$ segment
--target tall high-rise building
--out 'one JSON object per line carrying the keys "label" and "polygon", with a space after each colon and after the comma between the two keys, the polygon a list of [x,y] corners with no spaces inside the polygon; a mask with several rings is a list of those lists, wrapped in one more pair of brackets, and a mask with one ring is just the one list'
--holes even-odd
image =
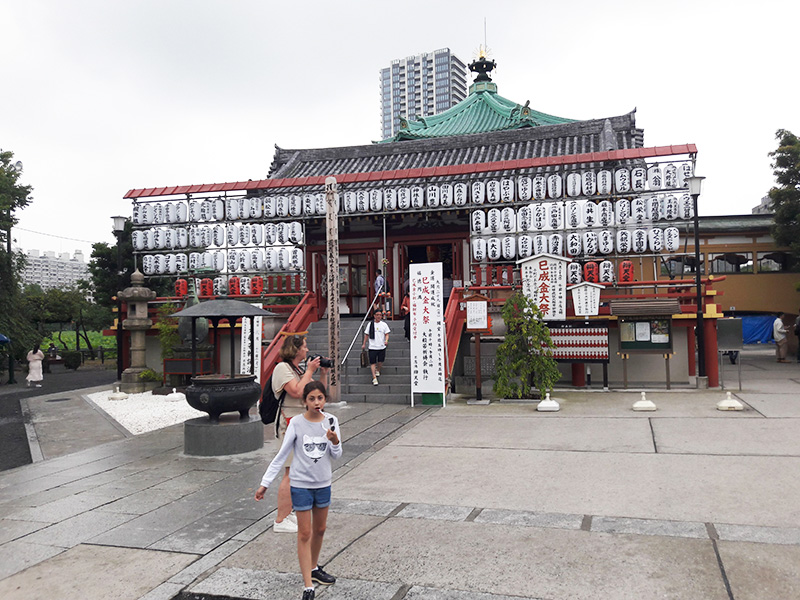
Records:
{"label": "tall high-rise building", "polygon": [[433,115],[445,111],[467,97],[467,69],[464,63],[447,48],[442,48],[429,53],[424,53],[392,61],[390,66],[381,70],[381,110],[382,138],[386,139],[393,136],[400,128],[402,119],[411,119]]}
{"label": "tall high-rise building", "polygon": [[38,284],[43,290],[54,289],[72,289],[79,280],[90,280],[90,273],[81,250],[76,250],[72,258],[68,252],[58,253],[51,251],[41,252],[35,249],[27,251],[26,265],[22,274],[22,284]]}

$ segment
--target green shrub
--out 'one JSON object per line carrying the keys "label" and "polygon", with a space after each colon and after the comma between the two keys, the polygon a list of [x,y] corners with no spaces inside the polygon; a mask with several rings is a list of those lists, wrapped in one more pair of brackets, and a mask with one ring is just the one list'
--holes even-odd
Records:
{"label": "green shrub", "polygon": [[138,375],[138,380],[146,382],[162,382],[163,378],[162,374],[155,371],[151,369],[147,369]]}
{"label": "green shrub", "polygon": [[76,351],[67,351],[65,352],[60,352],[64,362],[65,369],[76,370],[80,367],[81,363],[81,353]]}

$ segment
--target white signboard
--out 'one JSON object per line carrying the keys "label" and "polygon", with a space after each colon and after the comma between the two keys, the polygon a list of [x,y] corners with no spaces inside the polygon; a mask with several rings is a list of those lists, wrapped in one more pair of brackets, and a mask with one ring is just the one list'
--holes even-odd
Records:
{"label": "white signboard", "polygon": [[445,334],[443,320],[443,278],[442,263],[420,263],[409,265],[410,289],[410,329],[412,404],[414,393],[445,393],[445,371],[444,360]]}
{"label": "white signboard", "polygon": [[[259,316],[254,318],[242,317],[241,333],[240,356],[240,372],[243,374],[256,374],[256,381],[260,383],[261,377],[262,332],[262,317]],[[253,338],[254,349],[251,350],[251,319],[254,320],[254,328],[255,334]],[[259,308],[263,308],[262,303],[254,303],[253,305]]]}
{"label": "white signboard", "polygon": [[534,301],[542,312],[545,321],[554,320],[564,320],[566,316],[566,299],[567,265],[570,261],[560,256],[549,254],[540,254],[533,257],[519,261],[523,286],[523,294]]}
{"label": "white signboard", "polygon": [[472,300],[466,302],[466,328],[468,331],[477,330],[484,330],[488,329],[488,302],[485,300]]}
{"label": "white signboard", "polygon": [[572,296],[573,305],[576,316],[593,316],[599,314],[600,293],[604,286],[595,283],[587,282],[582,282],[569,288]]}

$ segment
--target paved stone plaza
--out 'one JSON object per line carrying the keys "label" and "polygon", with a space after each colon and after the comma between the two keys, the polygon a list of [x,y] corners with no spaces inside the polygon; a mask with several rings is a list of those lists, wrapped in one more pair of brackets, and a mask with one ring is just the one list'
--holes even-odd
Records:
{"label": "paved stone plaza", "polygon": [[[800,596],[800,364],[777,364],[768,346],[743,352],[743,391],[738,391],[734,368],[726,366],[726,384],[745,405],[743,412],[720,412],[714,405],[725,396],[718,390],[647,391],[658,412],[632,412],[639,391],[557,391],[562,408],[559,413],[537,413],[534,404],[496,403],[473,406],[458,398],[445,408],[355,404],[335,409],[344,433],[344,455],[335,473],[334,496],[321,562],[340,579],[333,587],[317,589],[323,600],[394,600],[629,599],[776,600]],[[0,473],[0,597],[7,599],[209,599],[213,598],[294,599],[301,596],[294,535],[272,533],[275,489],[259,504],[251,498],[278,444],[271,439],[260,452],[206,459],[184,455],[182,425],[132,437],[86,401],[84,389],[57,403],[47,395],[27,400],[34,464]]]}

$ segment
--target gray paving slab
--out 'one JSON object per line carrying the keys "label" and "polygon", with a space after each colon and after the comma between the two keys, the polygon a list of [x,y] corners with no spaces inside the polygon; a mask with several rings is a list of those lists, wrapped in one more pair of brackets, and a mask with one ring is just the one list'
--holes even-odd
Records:
{"label": "gray paving slab", "polygon": [[471,591],[457,590],[445,590],[427,587],[413,586],[403,598],[403,600],[519,600],[520,596],[516,595],[512,596],[489,594]]}
{"label": "gray paving slab", "polygon": [[40,521],[54,523],[62,521],[93,509],[104,504],[109,501],[107,497],[94,495],[87,492],[59,499],[38,507],[22,509],[9,515],[9,519],[21,520]]}
{"label": "gray paving slab", "polygon": [[52,546],[28,543],[22,540],[15,540],[0,546],[0,586],[4,583],[2,579],[10,576],[31,566],[41,562],[64,551],[63,548]]}
{"label": "gray paving slab", "polygon": [[591,531],[595,532],[666,536],[708,539],[708,532],[704,523],[690,522],[669,521],[650,519],[638,519],[607,517],[593,517],[591,525]]}
{"label": "gray paving slab", "polygon": [[[402,582],[410,585],[527,597],[637,600],[669,597],[711,600],[729,600],[720,573],[711,541],[680,538],[616,535],[557,529],[524,528],[475,523],[459,523],[391,518],[368,532],[327,565],[326,569],[342,578]],[[653,577],[668,570],[670,577]]]}
{"label": "gray paving slab", "polygon": [[18,539],[50,525],[50,523],[26,521],[4,520],[0,520],[0,545],[4,544],[13,540]]}
{"label": "gray paving slab", "polygon": [[719,545],[720,556],[726,571],[735,600],[779,600],[800,598],[800,547],[777,546],[764,544],[736,543],[721,541]]}
{"label": "gray paving slab", "polygon": [[572,420],[544,420],[537,414],[493,417],[481,416],[470,417],[447,415],[443,412],[422,422],[399,439],[398,443],[405,445],[438,446],[460,448],[466,444],[476,448],[494,448],[536,450],[562,450],[608,452],[655,452],[653,444],[649,421],[640,418],[622,419],[597,418],[593,419],[583,419],[577,424]]}
{"label": "gray paving slab", "polygon": [[101,506],[98,510],[113,512],[142,515],[166,505],[183,496],[182,492],[174,490],[152,490],[146,489]]}
{"label": "gray paving slab", "polygon": [[338,480],[334,496],[367,501],[456,505],[541,512],[587,514],[682,521],[721,522],[780,527],[800,527],[800,514],[786,498],[800,497],[800,459],[791,457],[741,457],[583,452],[539,451],[469,448],[465,439],[462,448],[419,447],[402,445],[402,438],[375,454],[367,461]]}
{"label": "gray paving slab", "polygon": [[220,564],[223,560],[243,547],[247,542],[239,540],[229,540],[189,565],[184,569],[170,578],[169,582],[174,584],[187,585],[191,583],[210,569],[215,567]]}
{"label": "gray paving slab", "polygon": [[170,534],[173,531],[156,528],[149,528],[132,525],[130,521],[120,526],[92,538],[87,542],[96,545],[143,549],[147,549],[153,544]]}
{"label": "gray paving slab", "polygon": [[378,516],[387,516],[399,507],[400,502],[385,502],[377,500],[372,501],[343,498],[337,496],[332,499],[330,510],[332,512],[355,514],[360,514]]}
{"label": "gray paving slab", "polygon": [[150,546],[151,549],[198,554],[203,555],[208,553],[251,525],[255,521],[228,517],[220,517],[214,518],[204,517],[165,537]]}
{"label": "gray paving slab", "polygon": [[491,509],[484,509],[475,517],[474,521],[480,523],[495,524],[525,527],[536,527],[580,530],[585,516],[576,514],[544,513]]}
{"label": "gray paving slab", "polygon": [[741,400],[766,417],[771,418],[800,418],[800,397],[797,393],[791,394],[779,394],[751,393],[741,392],[736,394]]}
{"label": "gray paving slab", "polygon": [[139,600],[174,600],[180,593],[184,586],[185,585],[165,582],[150,591],[139,598]]}
{"label": "gray paving slab", "polygon": [[434,505],[428,504],[409,504],[399,511],[396,516],[404,518],[429,519],[436,520],[463,521],[471,514],[472,510],[470,507]]}
{"label": "gray paving slab", "polygon": [[135,600],[160,584],[196,558],[180,554],[82,545],[59,554],[12,576],[0,581],[0,596],[6,600],[29,600],[33,598],[54,598]]}
{"label": "gray paving slab", "polygon": [[783,545],[795,545],[800,546],[800,528],[761,527],[757,526],[726,524],[714,524],[720,540],[733,541],[756,542],[760,543]]}
{"label": "gray paving slab", "polygon": [[317,597],[321,600],[393,600],[403,586],[398,583],[389,583],[338,578],[336,584],[326,588],[322,588],[318,590]]}
{"label": "gray paving slab", "polygon": [[798,436],[798,423],[785,419],[733,419],[729,420],[707,419],[659,419],[653,421],[653,429],[659,453],[682,453],[724,455],[800,456],[800,436]]}
{"label": "gray paving slab", "polygon": [[299,573],[285,573],[247,569],[231,568],[220,568],[201,581],[189,587],[188,593],[182,597],[196,597],[189,594],[205,595],[213,597],[231,597],[239,599],[258,600],[265,598],[294,598],[302,595],[303,583]]}
{"label": "gray paving slab", "polygon": [[62,521],[43,529],[37,531],[23,538],[26,542],[44,545],[57,546],[65,548],[70,548],[87,541],[128,521],[135,516],[130,515],[97,511],[90,511]]}
{"label": "gray paving slab", "polygon": [[182,492],[184,496],[190,494],[198,490],[202,489],[227,477],[227,473],[218,471],[202,471],[194,470],[175,477],[153,486],[151,489],[156,490],[172,490]]}

